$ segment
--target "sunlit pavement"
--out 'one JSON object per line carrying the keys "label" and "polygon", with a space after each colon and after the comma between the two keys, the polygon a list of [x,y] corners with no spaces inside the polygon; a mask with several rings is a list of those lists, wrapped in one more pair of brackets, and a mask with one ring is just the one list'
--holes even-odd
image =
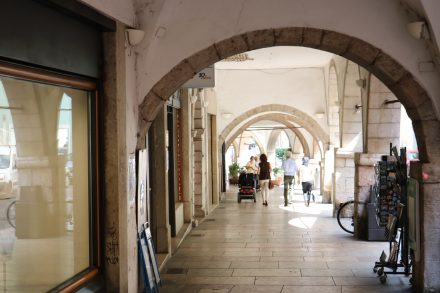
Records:
{"label": "sunlit pavement", "polygon": [[283,192],[282,187],[275,187],[270,193],[268,208],[263,205],[259,194],[256,203],[248,199],[238,203],[236,193],[233,187],[224,197],[218,208],[192,232],[185,240],[162,272],[163,285],[160,292],[315,292],[338,293],[359,292],[410,292],[409,278],[395,275],[389,275],[386,284],[382,285],[372,269],[382,250],[388,251],[388,244],[383,242],[370,242],[357,240],[341,230],[332,214],[332,205],[319,203],[322,197],[316,196],[317,203],[311,202],[309,207],[305,206],[300,189],[295,190],[293,203],[284,208]]}

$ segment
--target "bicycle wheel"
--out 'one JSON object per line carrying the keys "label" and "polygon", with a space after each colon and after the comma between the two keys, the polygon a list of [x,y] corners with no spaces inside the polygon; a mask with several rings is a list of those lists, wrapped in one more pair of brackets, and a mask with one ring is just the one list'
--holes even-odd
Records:
{"label": "bicycle wheel", "polygon": [[7,209],[7,214],[6,212],[7,218],[7,220],[10,225],[14,228],[16,227],[15,222],[16,217],[15,208],[16,201],[14,199],[9,205]]}
{"label": "bicycle wheel", "polygon": [[340,205],[340,206],[337,212],[337,220],[340,227],[345,231],[349,233],[354,234],[354,201],[349,201]]}

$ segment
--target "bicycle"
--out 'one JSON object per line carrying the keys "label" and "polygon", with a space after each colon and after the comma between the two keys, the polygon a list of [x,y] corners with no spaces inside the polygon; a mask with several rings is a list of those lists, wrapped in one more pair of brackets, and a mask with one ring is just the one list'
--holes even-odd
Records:
{"label": "bicycle", "polygon": [[348,233],[353,234],[354,234],[354,223],[355,209],[356,207],[355,202],[358,206],[360,204],[365,205],[365,202],[361,201],[360,201],[351,200],[344,203],[341,203],[338,209],[337,214],[337,221],[339,225],[342,229]]}
{"label": "bicycle", "polygon": [[13,200],[8,206],[6,214],[8,223],[14,228],[16,228],[15,221],[16,216],[15,211],[16,200]]}

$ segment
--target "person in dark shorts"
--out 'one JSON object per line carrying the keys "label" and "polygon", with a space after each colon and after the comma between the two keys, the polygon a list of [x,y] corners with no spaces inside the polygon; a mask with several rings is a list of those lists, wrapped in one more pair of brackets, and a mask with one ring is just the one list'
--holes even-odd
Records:
{"label": "person in dark shorts", "polygon": [[313,170],[309,165],[309,160],[308,156],[303,158],[303,163],[300,168],[299,172],[300,174],[300,178],[302,186],[304,199],[306,207],[307,206],[309,206],[310,202],[310,197],[312,196],[314,201],[314,196],[312,193],[312,189],[314,177],[313,174]]}

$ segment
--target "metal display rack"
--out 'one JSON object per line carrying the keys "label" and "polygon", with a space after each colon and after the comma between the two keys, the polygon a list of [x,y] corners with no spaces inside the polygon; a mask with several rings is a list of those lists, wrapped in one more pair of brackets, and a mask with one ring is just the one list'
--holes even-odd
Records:
{"label": "metal display rack", "polygon": [[399,154],[397,148],[390,145],[390,156],[383,156],[376,166],[376,183],[374,189],[377,206],[376,218],[379,226],[385,227],[385,236],[389,243],[389,256],[383,250],[378,262],[375,262],[373,270],[380,278],[381,283],[385,283],[388,274],[402,274],[407,276],[411,274],[411,268],[412,264],[409,257],[408,236],[407,201],[407,175],[406,148],[401,148]]}

